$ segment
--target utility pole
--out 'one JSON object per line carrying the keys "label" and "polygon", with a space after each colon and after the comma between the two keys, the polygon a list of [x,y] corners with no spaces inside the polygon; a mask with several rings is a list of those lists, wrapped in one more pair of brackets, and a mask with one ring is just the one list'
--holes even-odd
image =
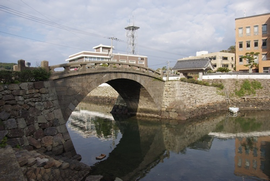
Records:
{"label": "utility pole", "polygon": [[170,80],[169,79],[169,61],[167,61],[167,74],[166,81]]}
{"label": "utility pole", "polygon": [[111,39],[111,45],[110,58],[112,62],[113,47],[113,40],[119,41],[119,39],[114,37],[108,37],[108,39]]}

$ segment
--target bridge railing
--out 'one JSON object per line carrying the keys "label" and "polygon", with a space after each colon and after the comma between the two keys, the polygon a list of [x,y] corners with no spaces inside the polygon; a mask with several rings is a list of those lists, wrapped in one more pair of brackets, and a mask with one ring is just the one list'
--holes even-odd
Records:
{"label": "bridge railing", "polygon": [[77,73],[84,72],[111,71],[115,70],[134,71],[141,72],[141,73],[149,75],[160,78],[162,78],[162,74],[152,69],[135,64],[126,63],[122,62],[118,62],[100,61],[91,61],[87,62],[75,62],[57,65],[51,66],[49,66],[49,69],[52,74],[52,75],[63,74]]}

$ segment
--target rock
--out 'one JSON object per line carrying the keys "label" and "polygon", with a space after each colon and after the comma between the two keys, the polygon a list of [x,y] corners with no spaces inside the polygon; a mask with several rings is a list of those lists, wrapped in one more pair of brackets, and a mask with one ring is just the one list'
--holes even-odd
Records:
{"label": "rock", "polygon": [[63,145],[59,145],[57,146],[52,148],[52,153],[55,155],[59,155],[63,153],[64,149],[63,150]]}
{"label": "rock", "polygon": [[114,181],[123,181],[123,180],[117,177],[116,177]]}
{"label": "rock", "polygon": [[21,129],[12,129],[11,131],[10,129],[7,136],[11,138],[17,138],[25,136],[24,135],[24,131]]}
{"label": "rock", "polygon": [[35,89],[39,89],[44,88],[44,85],[43,81],[38,81],[40,82],[34,82],[34,87]]}
{"label": "rock", "polygon": [[42,158],[42,159],[38,157],[36,158],[37,162],[37,164],[36,162],[37,167],[42,167],[50,160],[46,158]]}
{"label": "rock", "polygon": [[63,162],[61,166],[61,170],[62,168],[63,170],[68,168],[70,164],[69,163]]}
{"label": "rock", "polygon": [[20,88],[18,84],[10,84],[9,86],[8,84],[8,89],[11,90],[19,90]]}
{"label": "rock", "polygon": [[56,168],[57,166],[57,168],[61,166],[62,164],[63,163],[57,160],[54,160],[54,164]]}
{"label": "rock", "polygon": [[8,113],[4,111],[3,110],[0,114],[0,119],[4,121],[8,119],[10,117],[10,113]]}
{"label": "rock", "polygon": [[86,177],[85,181],[99,181],[104,177],[101,175],[91,175],[87,177]]}
{"label": "rock", "polygon": [[13,95],[9,94],[10,95],[4,95],[2,99],[5,101],[15,100],[13,99],[15,99]]}
{"label": "rock", "polygon": [[17,128],[17,123],[15,119],[13,117],[12,119],[8,119],[5,123],[6,130],[7,129],[12,129]]}
{"label": "rock", "polygon": [[17,120],[18,124],[18,128],[25,128],[26,127],[26,123],[24,118],[18,118]]}
{"label": "rock", "polygon": [[39,117],[38,115],[38,123],[47,123],[47,120],[44,115],[40,115]]}
{"label": "rock", "polygon": [[56,128],[54,127],[48,127],[50,128],[46,128],[44,131],[44,134],[49,136],[53,136],[57,134],[58,132]]}
{"label": "rock", "polygon": [[31,125],[27,127],[26,132],[25,131],[26,136],[32,135],[36,130],[34,125]]}
{"label": "rock", "polygon": [[28,157],[23,156],[18,158],[17,159],[17,160],[19,164],[21,167],[27,164],[28,162]]}
{"label": "rock", "polygon": [[44,167],[45,169],[53,167],[55,164],[56,163],[52,160],[50,161],[48,161]]}
{"label": "rock", "polygon": [[34,165],[37,161],[35,158],[29,158],[27,161],[27,166],[30,167]]}
{"label": "rock", "polygon": [[41,145],[39,141],[38,141],[34,138],[30,137],[29,139],[28,137],[29,145],[35,146],[33,147],[37,148],[41,148]]}
{"label": "rock", "polygon": [[39,129],[33,134],[35,139],[42,139],[40,138],[44,137],[44,133],[42,129]]}
{"label": "rock", "polygon": [[74,149],[74,148],[73,144],[71,140],[69,140],[65,142],[64,145],[65,152],[73,151]]}
{"label": "rock", "polygon": [[53,137],[53,147],[64,144],[65,141],[62,135],[63,134],[58,133],[60,134],[57,134],[57,135]]}
{"label": "rock", "polygon": [[7,130],[4,130],[0,131],[0,142],[8,133],[8,131]]}
{"label": "rock", "polygon": [[44,137],[43,137],[41,141],[42,145],[46,147],[52,145],[53,143],[53,137],[51,136],[46,136]]}

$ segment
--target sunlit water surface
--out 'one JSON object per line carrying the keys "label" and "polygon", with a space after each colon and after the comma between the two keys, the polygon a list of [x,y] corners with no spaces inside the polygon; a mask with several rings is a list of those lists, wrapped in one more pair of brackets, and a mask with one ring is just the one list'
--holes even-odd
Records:
{"label": "sunlit water surface", "polygon": [[[226,113],[222,113],[210,116],[200,119],[196,119],[183,122],[159,120],[139,120],[132,118],[125,119],[123,118],[119,119],[107,114],[82,110],[73,112],[67,124],[68,129],[77,152],[82,155],[82,162],[93,167],[92,175],[102,175],[108,180],[114,180],[117,176],[123,180],[140,180],[155,181],[160,180],[177,181],[182,180],[186,181],[203,180],[270,180],[270,112],[258,112],[240,113],[235,117]],[[107,156],[102,160],[95,160],[101,153]]]}

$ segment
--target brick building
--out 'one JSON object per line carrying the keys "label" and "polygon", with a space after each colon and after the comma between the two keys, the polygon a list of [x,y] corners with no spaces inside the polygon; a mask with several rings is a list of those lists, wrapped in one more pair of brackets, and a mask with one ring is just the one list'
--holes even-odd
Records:
{"label": "brick building", "polygon": [[236,47],[235,45],[236,53],[236,71],[241,71],[248,72],[248,67],[243,66],[247,64],[246,60],[242,58],[248,52],[259,52],[259,55],[256,57],[255,62],[258,63],[258,67],[253,67],[253,72],[266,73],[270,73],[270,13],[266,13],[268,14],[263,14],[245,17],[237,18],[235,20],[235,33]]}

